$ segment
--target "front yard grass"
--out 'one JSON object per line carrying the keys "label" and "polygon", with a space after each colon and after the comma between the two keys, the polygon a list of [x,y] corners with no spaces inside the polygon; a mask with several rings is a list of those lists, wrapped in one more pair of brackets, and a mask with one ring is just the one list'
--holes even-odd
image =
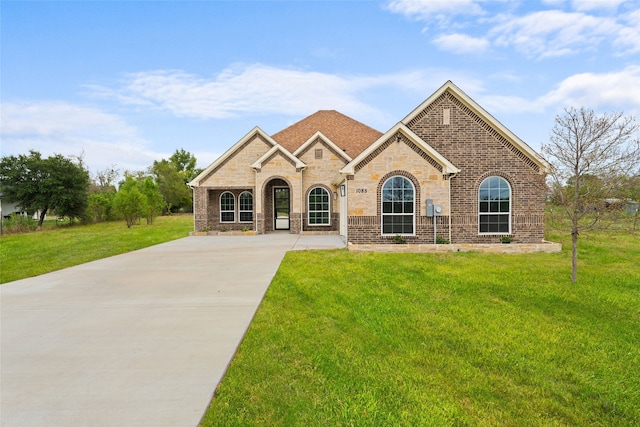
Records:
{"label": "front yard grass", "polygon": [[143,224],[127,228],[123,221],[101,223],[90,225],[72,225],[47,227],[40,231],[22,234],[3,235],[0,239],[0,284],[53,271],[91,261],[135,250],[187,236],[193,229],[193,215],[174,215],[169,216],[157,217],[152,225]]}
{"label": "front yard grass", "polygon": [[562,254],[501,255],[472,253],[424,254],[350,253],[346,250],[288,252],[201,424],[207,426],[283,425],[290,426],[423,426],[468,425],[490,426],[553,425],[636,426],[640,424],[640,244],[639,234],[593,234],[580,239],[578,282],[571,284],[570,243],[568,236],[550,235],[549,240],[563,242]]}

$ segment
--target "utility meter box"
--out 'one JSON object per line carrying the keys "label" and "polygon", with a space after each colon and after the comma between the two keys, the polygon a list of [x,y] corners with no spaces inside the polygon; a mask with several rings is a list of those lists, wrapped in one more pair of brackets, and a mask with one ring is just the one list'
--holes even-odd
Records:
{"label": "utility meter box", "polygon": [[434,209],[433,200],[431,199],[427,199],[426,202],[426,216],[429,217],[433,217],[434,215]]}
{"label": "utility meter box", "polygon": [[426,202],[426,216],[428,217],[441,216],[442,214],[442,205],[440,204],[434,204],[432,199],[427,199]]}

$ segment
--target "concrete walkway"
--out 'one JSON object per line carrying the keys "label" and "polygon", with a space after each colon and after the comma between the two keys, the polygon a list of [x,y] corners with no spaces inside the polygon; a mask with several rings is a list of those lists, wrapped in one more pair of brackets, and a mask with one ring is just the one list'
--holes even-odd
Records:
{"label": "concrete walkway", "polygon": [[345,247],[339,236],[300,236],[287,233],[255,236],[191,237],[0,286],[0,423],[2,427],[55,426],[178,426],[193,427],[197,425],[249,325],[286,251]]}

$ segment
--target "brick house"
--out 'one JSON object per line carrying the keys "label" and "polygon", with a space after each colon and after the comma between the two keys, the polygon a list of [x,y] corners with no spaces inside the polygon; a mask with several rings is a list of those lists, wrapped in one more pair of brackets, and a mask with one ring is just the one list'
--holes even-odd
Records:
{"label": "brick house", "polygon": [[294,233],[325,233],[340,234],[353,244],[389,244],[399,237],[409,243],[433,244],[437,236],[456,244],[498,243],[501,237],[507,235],[519,243],[542,243],[544,230],[545,176],[549,166],[539,155],[456,86],[448,81],[408,115],[384,134],[335,111],[320,111],[271,136],[256,126],[190,183],[194,191],[194,230],[253,230],[259,234],[282,230]]}

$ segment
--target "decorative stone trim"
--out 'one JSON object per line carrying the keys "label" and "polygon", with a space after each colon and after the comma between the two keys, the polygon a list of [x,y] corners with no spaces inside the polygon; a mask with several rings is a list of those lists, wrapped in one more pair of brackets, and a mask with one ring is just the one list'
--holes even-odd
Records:
{"label": "decorative stone trim", "polygon": [[357,252],[385,252],[408,253],[437,253],[460,252],[499,253],[514,254],[521,254],[537,252],[552,253],[556,253],[561,252],[562,247],[560,243],[546,242],[539,243],[507,244],[354,244],[349,242],[347,247],[350,251]]}
{"label": "decorative stone trim", "polygon": [[254,236],[258,234],[253,230],[245,231],[233,230],[224,232],[222,231],[194,232],[190,232],[189,235],[192,236]]}

